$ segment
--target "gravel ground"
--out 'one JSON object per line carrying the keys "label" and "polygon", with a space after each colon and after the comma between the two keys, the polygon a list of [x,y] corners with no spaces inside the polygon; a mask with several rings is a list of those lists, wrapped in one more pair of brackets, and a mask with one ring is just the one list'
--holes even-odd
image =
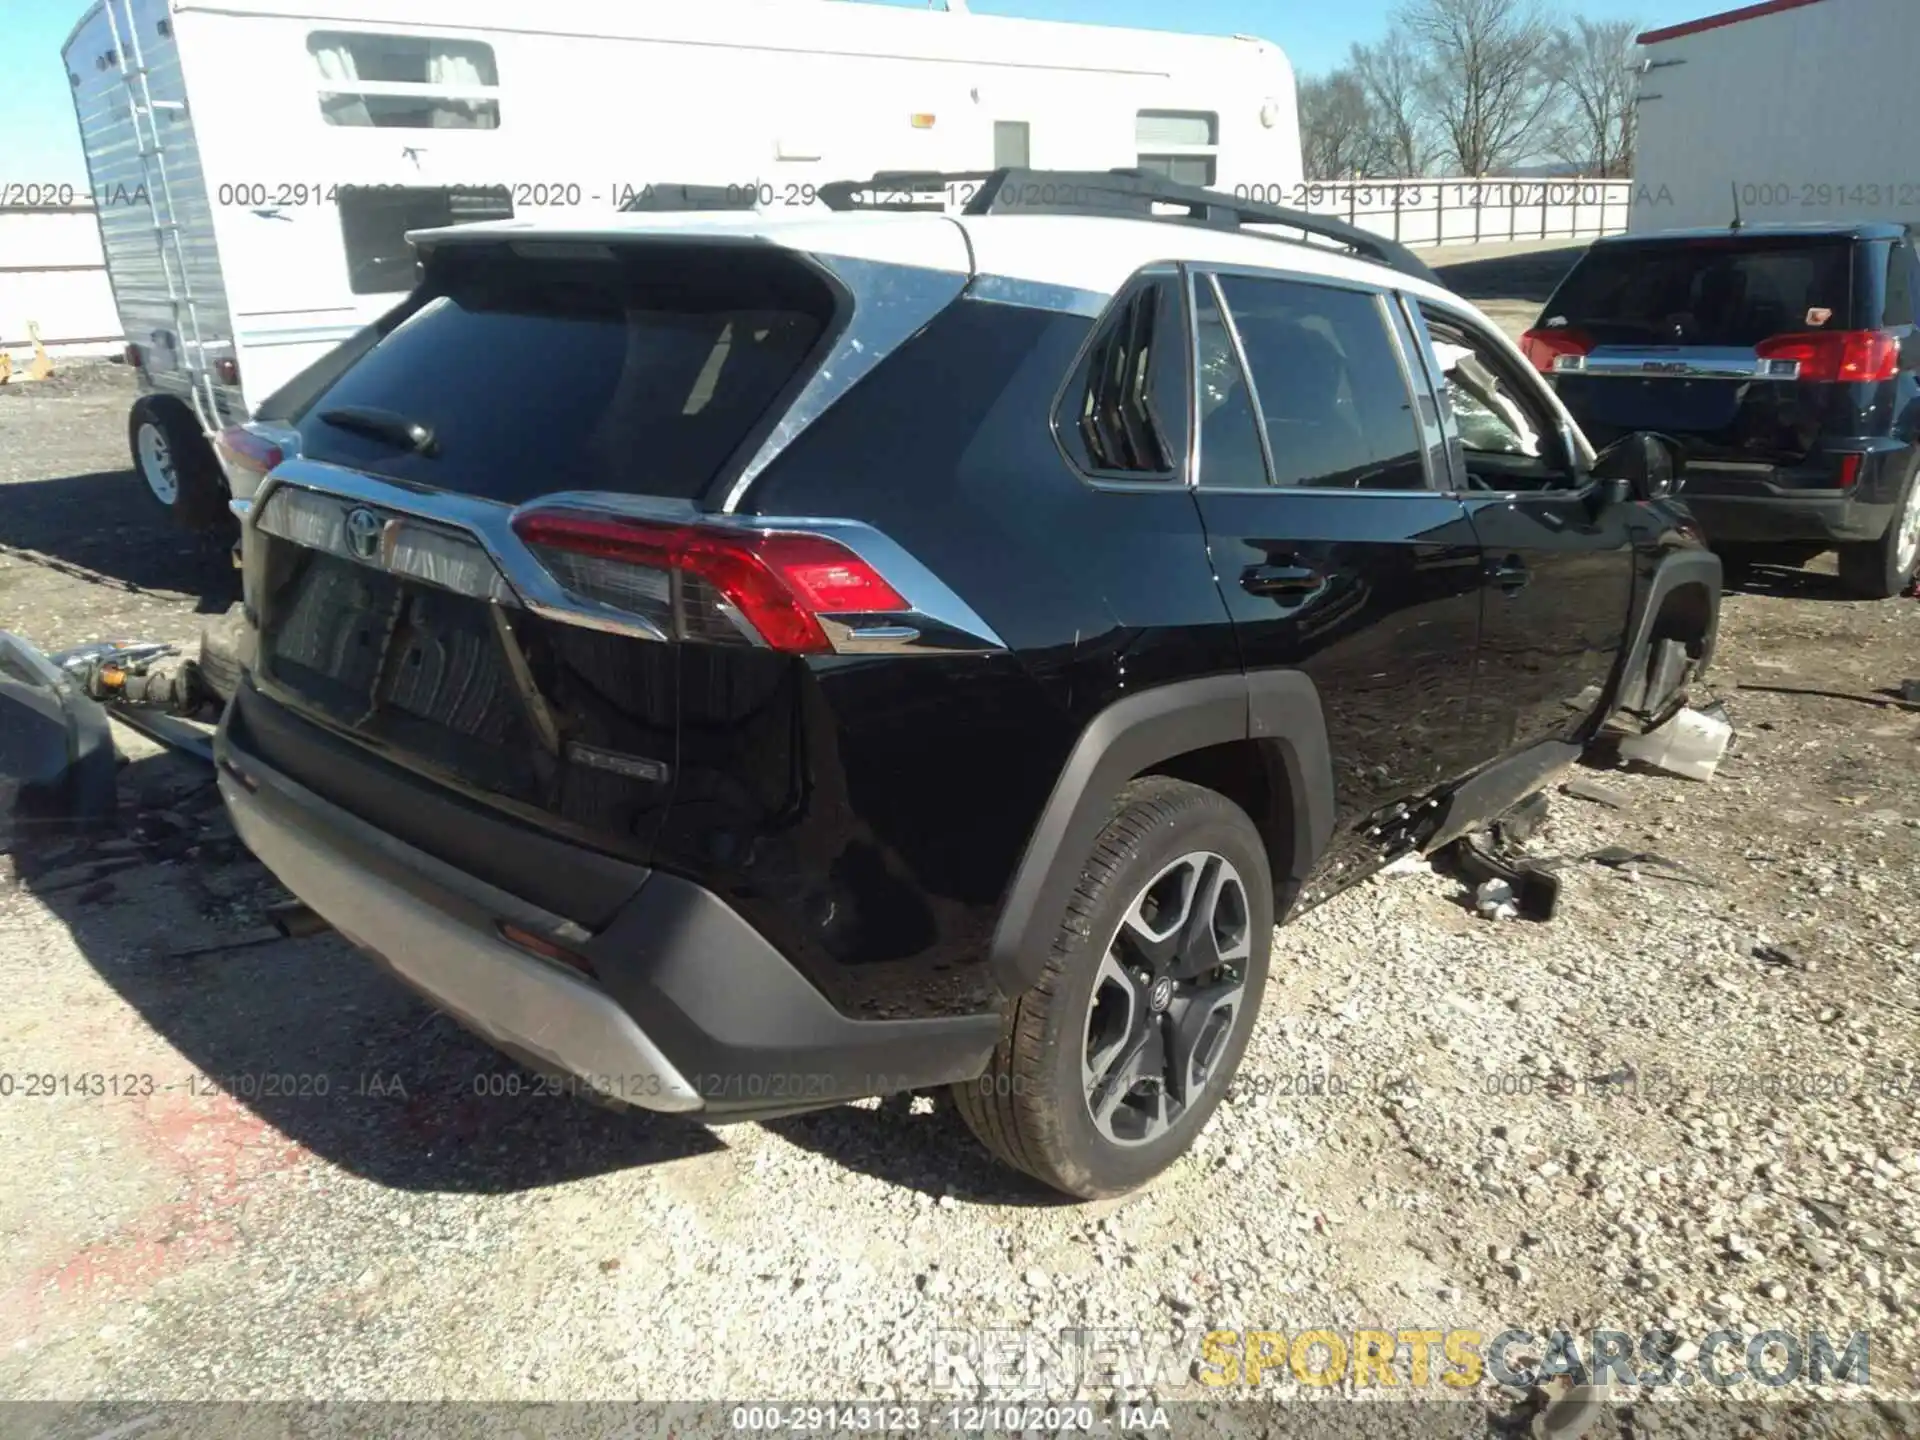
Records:
{"label": "gravel ground", "polygon": [[[994,1169],[954,1115],[924,1098],[714,1130],[533,1093],[537,1082],[400,991],[333,936],[267,941],[261,914],[281,893],[231,838],[204,770],[128,735],[119,830],[90,848],[14,836],[0,860],[0,1173],[0,1396],[33,1399],[707,1399],[925,1396],[956,1331],[1138,1328],[1181,1357],[1151,1390],[1159,1398],[1242,1396],[1197,1382],[1200,1332],[1219,1329],[1670,1329],[1696,1344],[1714,1330],[1871,1333],[1871,1389],[1736,1386],[1728,1395],[1787,1403],[1871,1393],[1880,1407],[1843,1412],[1866,1433],[1902,1433],[1920,1378],[1919,934],[1906,904],[1920,870],[1920,718],[1883,693],[1919,668],[1920,604],[1844,602],[1827,565],[1761,576],[1727,600],[1714,685],[1739,731],[1731,756],[1704,785],[1617,767],[1582,772],[1613,804],[1556,793],[1531,849],[1567,858],[1622,845],[1683,864],[1566,862],[1560,914],[1550,923],[1480,919],[1460,882],[1426,867],[1372,881],[1279,931],[1268,1001],[1238,1084],[1194,1154],[1144,1194],[1070,1206]],[[106,366],[0,396],[0,622],[49,647],[112,634],[184,639],[232,600],[224,556],[155,524],[124,458],[125,373]],[[1487,1386],[1471,1416],[1527,1414],[1524,1392]],[[57,1079],[92,1074],[113,1094],[79,1094]],[[1291,1397],[1303,1387],[1270,1375],[1260,1394]]]}

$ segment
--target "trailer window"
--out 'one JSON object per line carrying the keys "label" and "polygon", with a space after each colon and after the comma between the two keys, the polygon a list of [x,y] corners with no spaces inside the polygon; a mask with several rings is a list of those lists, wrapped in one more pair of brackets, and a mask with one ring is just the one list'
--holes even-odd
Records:
{"label": "trailer window", "polygon": [[326,124],[406,128],[498,128],[499,116],[497,67],[492,46],[480,42],[425,36],[315,31],[307,40],[321,79],[320,107]]}
{"label": "trailer window", "polygon": [[995,121],[994,126],[994,168],[1028,168],[1030,164],[1030,127],[1027,121]]}
{"label": "trailer window", "polygon": [[1137,167],[1181,184],[1205,187],[1215,183],[1217,173],[1218,117],[1214,112],[1185,112],[1165,110],[1142,110],[1136,117]]}
{"label": "trailer window", "polygon": [[505,188],[340,187],[338,201],[351,291],[356,294],[400,293],[411,289],[419,276],[415,255],[406,238],[408,231],[514,217],[510,198]]}

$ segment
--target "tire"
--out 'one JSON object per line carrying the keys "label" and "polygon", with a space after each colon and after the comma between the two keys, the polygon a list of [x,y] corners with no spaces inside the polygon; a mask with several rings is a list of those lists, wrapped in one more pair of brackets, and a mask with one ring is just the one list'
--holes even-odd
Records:
{"label": "tire", "polygon": [[[1258,1013],[1272,942],[1273,904],[1269,862],[1260,835],[1244,812],[1217,792],[1165,777],[1147,777],[1128,786],[1088,857],[1038,983],[1017,999],[984,1076],[952,1088],[956,1109],[996,1158],[1071,1196],[1090,1199],[1132,1191],[1163,1171],[1190,1148],[1236,1073]],[[1209,904],[1207,934],[1228,937],[1224,949],[1185,924],[1199,904]],[[1176,1047],[1206,1058],[1198,1066],[1169,1063]],[[1131,1077],[1149,1074],[1162,1084],[1158,1099]],[[1156,1037],[1160,1063],[1128,1068],[1129,1057],[1152,1056]],[[1156,979],[1145,985],[1127,971],[1151,964]],[[1172,926],[1151,922],[1173,904],[1181,907]]]}
{"label": "tire", "polygon": [[227,516],[228,489],[223,473],[209,445],[188,410],[177,402],[163,397],[145,397],[135,403],[129,415],[129,444],[134,469],[145,492],[175,523],[189,530],[203,530],[217,528]]}
{"label": "tire", "polygon": [[1893,516],[1879,540],[1841,545],[1838,550],[1838,570],[1843,587],[1855,598],[1872,600],[1885,599],[1902,593],[1920,565],[1920,482],[1920,457],[1909,465]]}

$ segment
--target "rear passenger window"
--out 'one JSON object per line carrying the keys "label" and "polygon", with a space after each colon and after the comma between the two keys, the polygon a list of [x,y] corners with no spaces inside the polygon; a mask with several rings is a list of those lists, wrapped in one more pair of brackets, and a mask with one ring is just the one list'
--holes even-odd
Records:
{"label": "rear passenger window", "polygon": [[421,187],[342,187],[337,195],[351,291],[356,294],[398,293],[412,289],[418,277],[415,255],[406,238],[409,231],[514,217],[511,202],[506,188],[476,190]]}
{"label": "rear passenger window", "polygon": [[1218,282],[1252,382],[1253,399],[1263,422],[1275,485],[1326,488],[1404,490],[1426,488],[1421,438],[1401,354],[1378,297],[1368,293],[1294,281],[1221,276]]}
{"label": "rear passenger window", "polygon": [[1177,291],[1171,280],[1155,278],[1124,293],[1103,322],[1069,385],[1055,426],[1071,458],[1089,474],[1129,480],[1177,480],[1185,443],[1186,388],[1181,310]]}

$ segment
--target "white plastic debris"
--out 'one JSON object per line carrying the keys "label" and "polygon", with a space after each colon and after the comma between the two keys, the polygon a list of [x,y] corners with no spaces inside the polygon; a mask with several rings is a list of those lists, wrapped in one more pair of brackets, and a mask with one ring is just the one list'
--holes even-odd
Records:
{"label": "white plastic debris", "polygon": [[1732,738],[1732,726],[1723,716],[1686,708],[1657,730],[1622,740],[1619,745],[1620,756],[1683,778],[1705,781],[1712,777]]}
{"label": "white plastic debris", "polygon": [[1518,915],[1518,905],[1512,888],[1508,881],[1498,878],[1483,881],[1475,890],[1475,908],[1482,917],[1494,920],[1515,919]]}

